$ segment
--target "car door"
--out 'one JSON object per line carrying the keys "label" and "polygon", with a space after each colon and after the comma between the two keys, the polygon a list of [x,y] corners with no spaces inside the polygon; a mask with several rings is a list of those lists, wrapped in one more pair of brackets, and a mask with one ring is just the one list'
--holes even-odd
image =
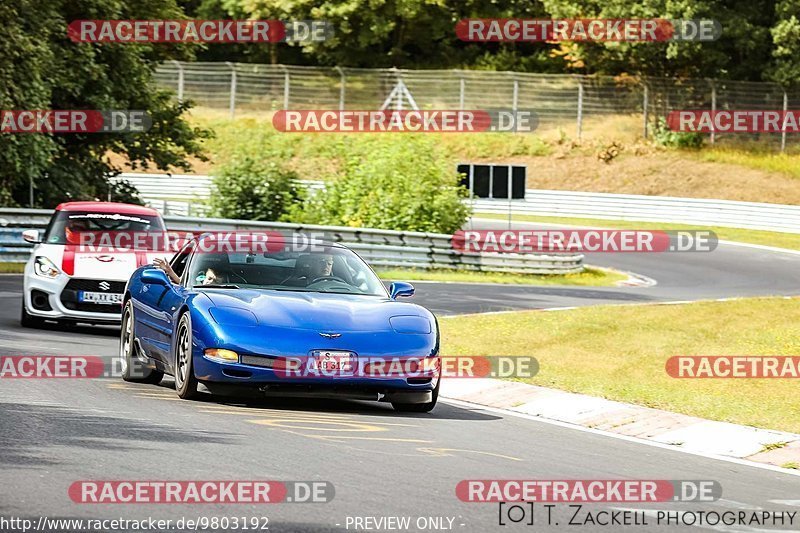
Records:
{"label": "car door", "polygon": [[[184,282],[179,284],[169,283],[165,286],[150,284],[142,285],[139,294],[135,295],[134,303],[137,322],[137,328],[136,335],[143,349],[148,356],[159,359],[169,364],[169,357],[172,333],[177,319],[176,315],[187,294]],[[184,272],[193,252],[195,243],[191,242],[178,251],[170,262],[172,269],[184,279]]]}

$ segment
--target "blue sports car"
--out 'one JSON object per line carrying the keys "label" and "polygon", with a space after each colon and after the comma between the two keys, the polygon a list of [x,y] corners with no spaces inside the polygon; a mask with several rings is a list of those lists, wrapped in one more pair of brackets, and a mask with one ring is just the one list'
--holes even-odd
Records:
{"label": "blue sports car", "polygon": [[388,401],[398,411],[429,412],[436,404],[440,385],[439,334],[436,316],[421,306],[396,300],[414,294],[414,288],[408,283],[393,283],[388,292],[373,270],[354,252],[339,244],[314,245],[306,251],[235,252],[204,245],[205,234],[188,242],[166,265],[141,267],[133,273],[124,291],[120,351],[124,380],[157,384],[165,374],[173,375],[179,398],[196,399],[200,385],[213,394],[261,394],[283,396],[336,397]]}

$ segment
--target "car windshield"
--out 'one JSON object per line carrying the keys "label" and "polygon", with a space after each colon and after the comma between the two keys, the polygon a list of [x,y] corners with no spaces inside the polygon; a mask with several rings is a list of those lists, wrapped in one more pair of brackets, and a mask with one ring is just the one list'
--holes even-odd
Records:
{"label": "car windshield", "polygon": [[204,287],[219,289],[242,288],[305,292],[317,292],[368,295],[386,297],[387,293],[385,287],[369,266],[354,253],[346,248],[329,246],[319,247],[315,251],[299,252],[236,253],[221,251],[206,252],[196,251],[191,262],[188,284],[196,288]]}
{"label": "car windshield", "polygon": [[77,244],[83,242],[81,234],[104,232],[159,232],[166,231],[159,216],[134,214],[94,212],[56,211],[47,228],[43,242],[50,244]]}

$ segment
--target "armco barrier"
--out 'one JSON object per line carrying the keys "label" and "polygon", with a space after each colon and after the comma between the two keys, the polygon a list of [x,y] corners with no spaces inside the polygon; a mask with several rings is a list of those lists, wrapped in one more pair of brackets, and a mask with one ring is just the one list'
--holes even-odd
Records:
{"label": "armco barrier", "polygon": [[[723,200],[548,190],[527,189],[525,200],[483,199],[471,199],[474,213],[517,214],[674,223],[691,225],[733,227],[783,232],[800,233],[800,206]],[[114,179],[125,179],[135,186],[149,205],[167,214],[189,215],[189,211],[200,213],[196,200],[206,201],[210,193],[212,177],[202,175],[123,174]],[[311,180],[298,180],[298,184],[315,191],[324,189],[324,182]]]}
{"label": "armco barrier", "polygon": [[[272,222],[258,222],[237,220],[164,216],[168,229],[197,232],[219,230],[272,230],[322,233],[328,239],[345,244],[354,250],[373,266],[388,268],[404,267],[428,269],[454,268],[493,272],[510,272],[534,274],[557,274],[576,273],[583,270],[583,255],[575,253],[555,254],[511,254],[465,253],[452,249],[450,235],[418,232],[403,232],[377,229],[306,225]],[[18,262],[27,260],[31,246],[22,240],[22,230],[32,228],[43,229],[53,211],[7,208],[0,208],[0,243],[0,262]]]}
{"label": "armco barrier", "polygon": [[527,189],[525,200],[481,199],[472,199],[473,212],[479,213],[516,214],[621,220],[673,223],[702,226],[720,226],[793,233],[800,233],[800,206],[723,200],[580,192]]}

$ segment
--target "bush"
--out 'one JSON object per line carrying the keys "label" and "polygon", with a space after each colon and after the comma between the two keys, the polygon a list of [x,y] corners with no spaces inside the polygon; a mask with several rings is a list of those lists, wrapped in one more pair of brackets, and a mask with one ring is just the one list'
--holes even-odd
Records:
{"label": "bush", "polygon": [[295,173],[287,170],[273,160],[257,160],[248,155],[236,155],[219,167],[213,180],[213,189],[210,202],[213,216],[258,221],[275,221],[284,220],[293,203],[301,201],[301,193],[294,181],[298,177]]}
{"label": "bush", "polygon": [[463,201],[468,191],[459,185],[459,178],[453,165],[446,161],[433,138],[401,133],[396,136],[397,142],[387,142],[387,134],[359,138],[358,150],[349,151],[343,167],[343,174],[302,206],[294,207],[292,214],[292,220],[304,223],[390,229],[395,230],[452,233],[463,225],[469,215],[469,208]]}
{"label": "bush", "polygon": [[689,148],[693,149],[700,148],[703,143],[703,134],[695,132],[681,132],[670,130],[667,125],[666,121],[662,116],[658,120],[654,134],[654,139],[657,144],[664,146],[678,148]]}

